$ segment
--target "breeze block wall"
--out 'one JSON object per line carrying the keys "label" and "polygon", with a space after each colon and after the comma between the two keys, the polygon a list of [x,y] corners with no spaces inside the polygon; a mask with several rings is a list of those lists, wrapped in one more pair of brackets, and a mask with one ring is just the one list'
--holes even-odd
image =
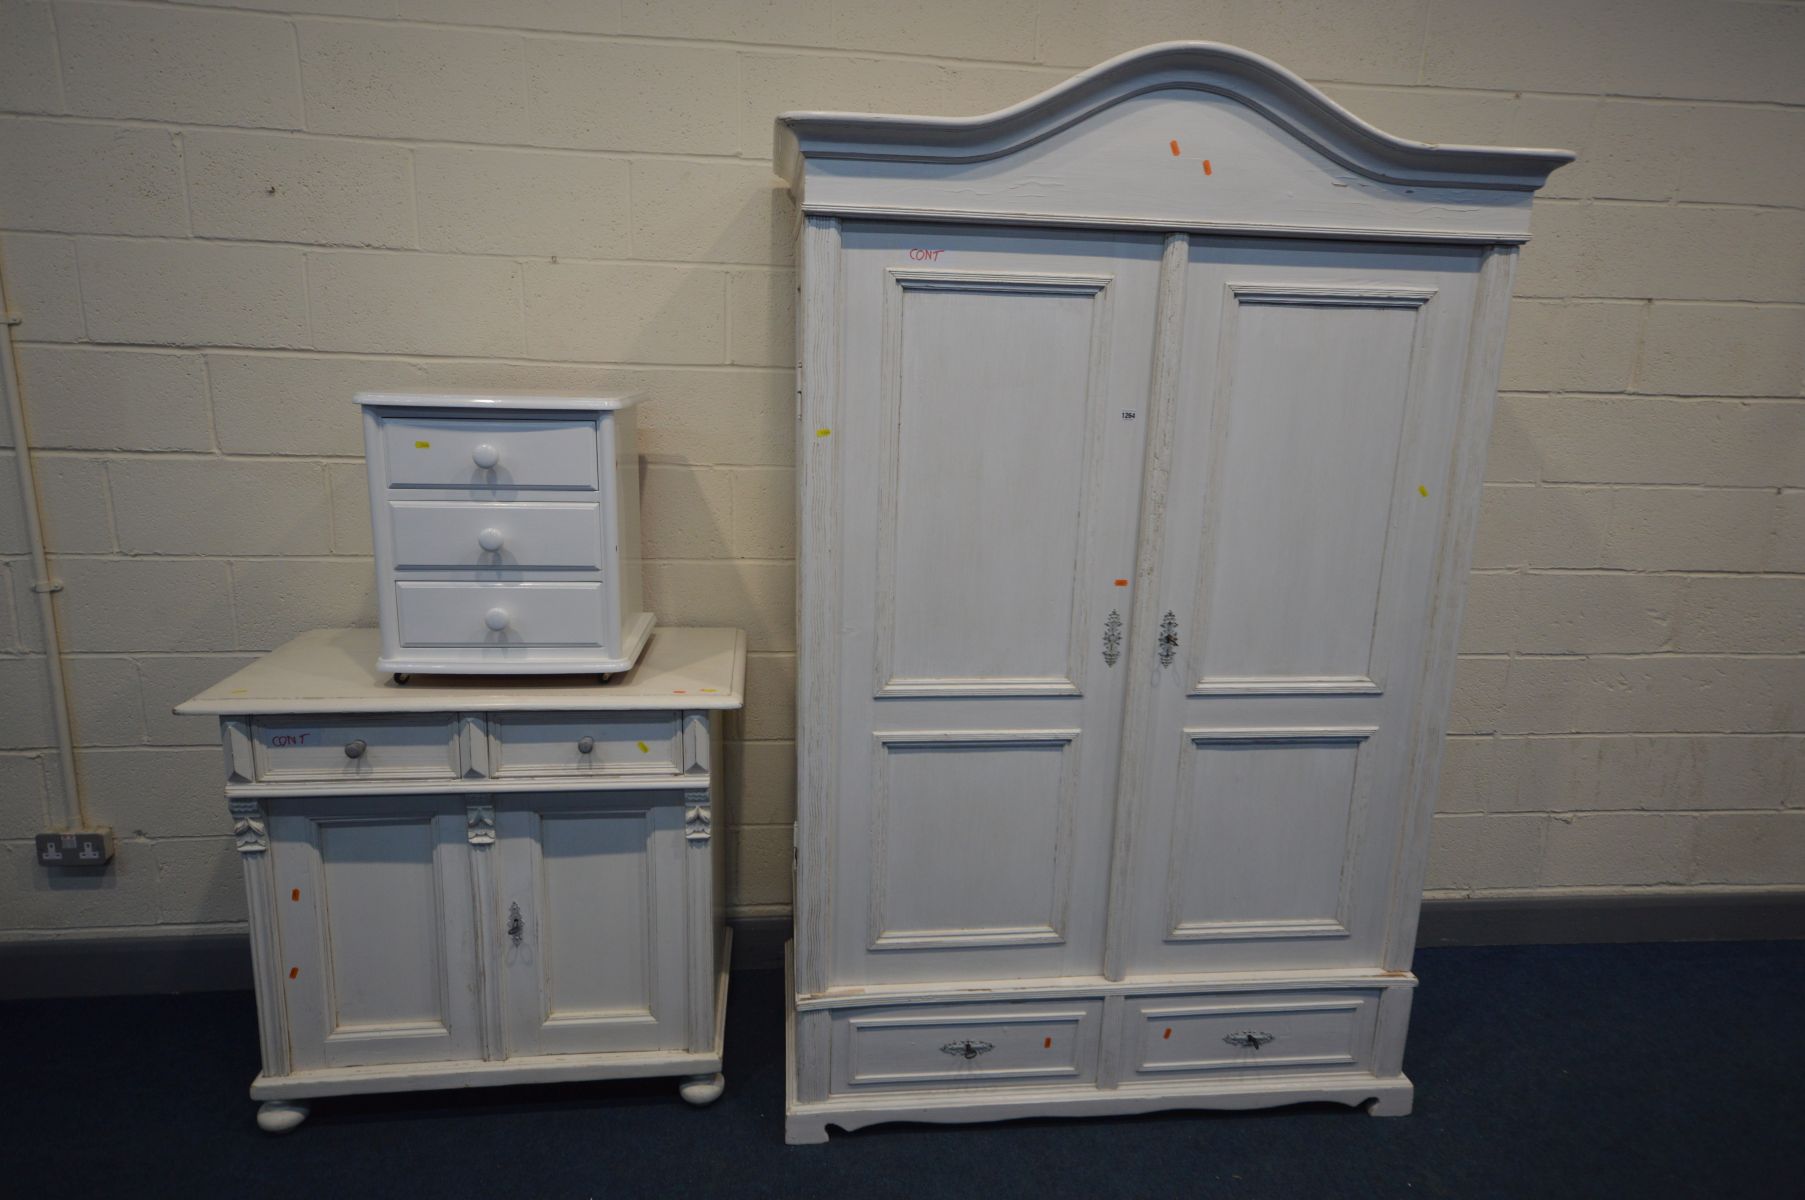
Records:
{"label": "breeze block wall", "polygon": [[739,823],[729,840],[737,914],[787,913],[794,714],[793,209],[770,173],[773,116],[794,107],[969,115],[1007,106],[1121,50],[1176,37],[1228,41],[1274,57],[1385,130],[1426,140],[1571,147],[1581,155],[1540,198],[1518,282],[1430,878],[1433,895],[1805,888],[1805,43],[1805,4],[1711,0],[917,0],[909,4],[814,0],[226,0],[185,3],[0,1],[0,238],[62,615],[89,818],[119,832],[117,863],[99,878],[54,877],[33,865],[30,836],[60,815],[42,652],[9,449],[0,456],[0,938],[232,929],[245,910],[223,802],[214,721],[172,717],[171,705],[307,628],[374,621],[369,521],[353,392],[361,388],[643,388],[644,513],[651,606],[667,624],[740,624],[750,633],[749,697],[730,752]]}

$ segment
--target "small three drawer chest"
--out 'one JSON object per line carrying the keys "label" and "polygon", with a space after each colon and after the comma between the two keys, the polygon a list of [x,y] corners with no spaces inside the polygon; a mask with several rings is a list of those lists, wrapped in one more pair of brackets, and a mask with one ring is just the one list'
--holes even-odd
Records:
{"label": "small three drawer chest", "polygon": [[712,835],[722,824],[722,716],[742,705],[746,639],[737,629],[662,629],[653,635],[639,663],[608,687],[551,678],[427,680],[402,688],[376,673],[376,629],[323,630],[303,635],[176,708],[220,717],[229,808],[247,891],[264,1068],[250,1089],[266,1131],[294,1128],[314,1096],[641,1076],[682,1076],[682,1097],[699,1105],[718,1097],[730,938],[722,919],[725,866]]}
{"label": "small three drawer chest", "polygon": [[615,673],[633,665],[654,625],[642,599],[635,408],[638,395],[362,393],[356,399],[363,409],[382,640],[379,670],[405,676],[418,672],[501,673]]}

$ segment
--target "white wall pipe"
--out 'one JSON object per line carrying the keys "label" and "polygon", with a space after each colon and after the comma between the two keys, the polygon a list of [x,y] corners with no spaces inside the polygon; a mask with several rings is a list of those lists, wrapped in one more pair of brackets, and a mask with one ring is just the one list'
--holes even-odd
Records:
{"label": "white wall pipe", "polygon": [[13,339],[21,320],[11,311],[5,279],[4,263],[0,261],[0,315],[4,315],[5,335],[0,338],[0,389],[4,396],[15,459],[20,503],[29,546],[32,573],[31,592],[35,596],[44,639],[50,701],[61,780],[63,829],[80,829],[88,827],[75,761],[73,730],[54,594],[62,589],[60,582],[52,579],[48,565],[27,420],[21,390]]}

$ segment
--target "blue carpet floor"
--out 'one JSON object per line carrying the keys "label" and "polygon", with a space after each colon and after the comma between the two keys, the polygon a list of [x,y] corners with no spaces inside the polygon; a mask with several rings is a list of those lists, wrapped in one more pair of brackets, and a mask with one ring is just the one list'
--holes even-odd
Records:
{"label": "blue carpet floor", "polygon": [[712,1109],[692,1110],[666,1080],[486,1090],[321,1101],[300,1131],[274,1139],[257,1131],[245,1089],[257,1069],[254,1008],[247,993],[0,1003],[6,1038],[0,1126],[5,1195],[239,1197],[911,1197],[1513,1197],[1805,1197],[1805,942],[1435,949],[1418,955],[1419,990],[1406,1069],[1418,1085],[1415,1116],[1380,1120],[1337,1106],[962,1127],[879,1126],[808,1148],[782,1145],[781,976],[772,970],[736,974],[728,1025],[727,1093]]}

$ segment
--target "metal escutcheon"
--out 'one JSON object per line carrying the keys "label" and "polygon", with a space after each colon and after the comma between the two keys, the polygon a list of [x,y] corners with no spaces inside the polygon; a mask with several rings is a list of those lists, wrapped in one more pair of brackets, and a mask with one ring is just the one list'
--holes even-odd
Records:
{"label": "metal escutcheon", "polygon": [[943,1053],[969,1060],[994,1050],[994,1044],[981,1041],[967,1040],[945,1044],[940,1048]]}
{"label": "metal escutcheon", "polygon": [[1240,1048],[1256,1050],[1275,1040],[1275,1036],[1268,1033],[1256,1031],[1240,1031],[1226,1035],[1223,1039],[1226,1043]]}

